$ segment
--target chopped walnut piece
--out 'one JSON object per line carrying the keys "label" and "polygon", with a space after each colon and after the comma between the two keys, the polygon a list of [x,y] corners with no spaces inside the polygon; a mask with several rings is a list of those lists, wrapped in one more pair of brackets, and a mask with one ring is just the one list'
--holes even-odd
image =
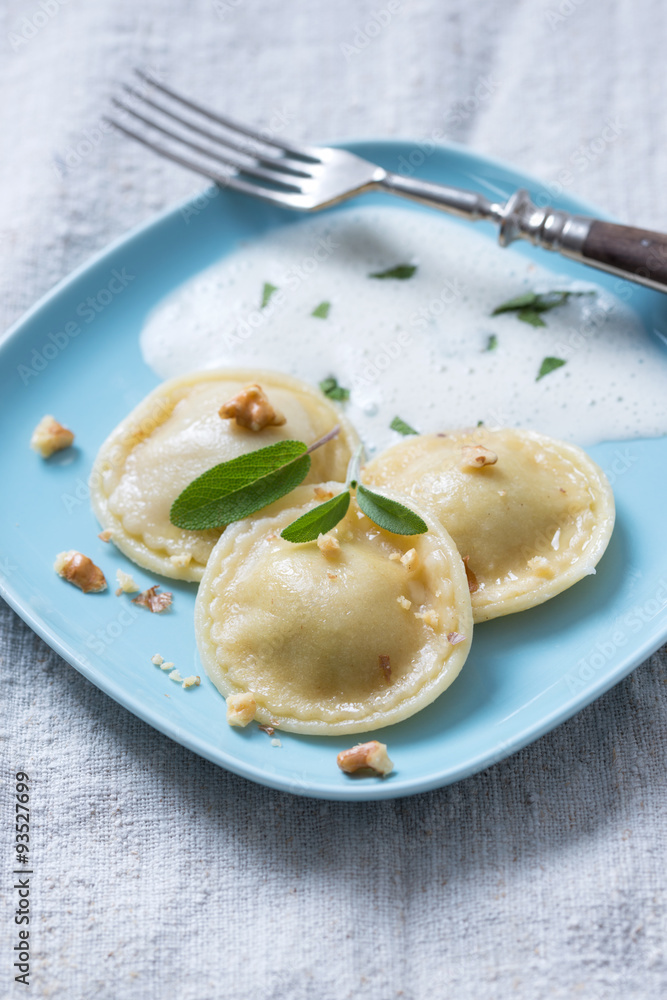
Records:
{"label": "chopped walnut piece", "polygon": [[275,729],[273,725],[269,725],[259,724],[258,729],[263,732],[270,736],[273,736]]}
{"label": "chopped walnut piece", "polygon": [[343,751],[337,755],[337,765],[346,773],[353,773],[362,769],[370,769],[383,776],[389,774],[393,769],[393,764],[387,755],[387,746],[377,741],[371,741],[364,744],[360,744],[350,749]]}
{"label": "chopped walnut piece", "polygon": [[199,686],[201,682],[201,679],[199,675],[191,675],[183,679],[182,686],[185,690],[194,686]]}
{"label": "chopped walnut piece", "polygon": [[414,612],[415,619],[416,618],[424,621],[424,623],[435,629],[439,626],[440,622],[439,615],[432,609],[428,608],[421,612]]}
{"label": "chopped walnut piece", "polygon": [[542,556],[536,556],[528,560],[527,566],[534,574],[536,576],[546,579],[552,579],[555,573],[554,569],[547,559]]}
{"label": "chopped walnut piece", "polygon": [[412,602],[404,596],[400,595],[397,599],[397,603],[406,610],[410,609],[412,605]]}
{"label": "chopped walnut piece", "polygon": [[155,653],[151,659],[152,663],[157,666],[161,666],[164,662],[163,657],[159,654]]}
{"label": "chopped walnut piece", "polygon": [[158,594],[159,585],[155,585],[140,594],[131,602],[146,607],[153,613],[160,613],[166,610],[172,604],[173,596],[171,592],[166,592]]}
{"label": "chopped walnut piece", "polygon": [[116,596],[119,596],[123,593],[134,593],[138,592],[140,588],[136,583],[131,575],[118,568],[116,572],[117,581],[119,585],[116,591]]}
{"label": "chopped walnut piece", "polygon": [[94,564],[90,558],[75,550],[70,550],[58,554],[54,563],[54,569],[58,575],[75,585],[85,593],[102,591],[106,589],[107,583],[102,570]]}
{"label": "chopped walnut piece", "polygon": [[498,459],[498,455],[494,452],[481,445],[464,445],[462,448],[462,456],[461,467],[464,469],[470,469],[479,468],[497,463]]}
{"label": "chopped walnut piece", "polygon": [[333,580],[338,578],[338,575],[330,572],[327,572],[327,576],[328,578]]}
{"label": "chopped walnut piece", "polygon": [[57,451],[62,450],[72,445],[74,438],[74,434],[62,425],[51,415],[45,415],[35,428],[31,437],[30,446],[44,458],[48,458]]}
{"label": "chopped walnut piece", "polygon": [[401,560],[401,556],[400,552],[395,551],[390,553],[388,557],[390,561],[397,561]]}
{"label": "chopped walnut piece", "polygon": [[257,706],[254,696],[252,692],[242,692],[242,693],[227,695],[226,702],[227,709],[226,720],[230,726],[243,727],[247,726],[254,718]]}
{"label": "chopped walnut piece", "polygon": [[234,419],[237,425],[255,432],[259,431],[268,426],[280,426],[286,423],[286,417],[272,406],[262,388],[255,383],[246,387],[220,407],[219,416],[224,419]]}
{"label": "chopped walnut piece", "polygon": [[314,486],[314,497],[321,501],[325,501],[333,498],[334,494],[333,492],[323,487],[319,486]]}
{"label": "chopped walnut piece", "polygon": [[169,674],[169,679],[175,682],[182,683],[183,679],[177,669],[173,669]]}
{"label": "chopped walnut piece", "polygon": [[469,555],[463,557],[463,559],[469,590],[471,594],[476,592],[479,588],[479,584],[476,576],[472,569],[469,566]]}
{"label": "chopped walnut piece", "polygon": [[404,554],[399,560],[409,573],[410,572],[414,571],[417,567],[419,563],[419,558],[415,549],[413,548],[404,553]]}
{"label": "chopped walnut piece", "polygon": [[175,663],[171,661],[162,661],[159,665],[163,671],[172,671],[175,667]]}
{"label": "chopped walnut piece", "polygon": [[271,743],[272,747],[276,747],[277,748],[282,746],[280,739],[275,738],[271,740]]}
{"label": "chopped walnut piece", "polygon": [[380,654],[378,658],[379,667],[387,683],[390,683],[391,679],[391,667],[390,656],[385,654]]}
{"label": "chopped walnut piece", "polygon": [[447,634],[447,640],[451,645],[455,645],[461,642],[465,641],[466,637],[460,633],[456,631],[452,631]]}
{"label": "chopped walnut piece", "polygon": [[191,554],[179,554],[170,556],[170,562],[177,568],[186,568],[190,563],[192,559]]}
{"label": "chopped walnut piece", "polygon": [[340,554],[341,548],[340,544],[336,538],[329,534],[324,534],[320,533],[317,539],[317,544],[319,549],[326,558],[335,558]]}
{"label": "chopped walnut piece", "polygon": [[111,540],[113,533],[111,529],[106,529],[98,534],[98,538],[100,538],[103,542],[107,543]]}

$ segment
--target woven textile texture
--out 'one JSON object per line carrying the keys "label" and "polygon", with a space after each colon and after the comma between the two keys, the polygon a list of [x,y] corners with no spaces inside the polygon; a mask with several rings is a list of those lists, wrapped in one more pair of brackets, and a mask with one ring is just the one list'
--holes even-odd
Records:
{"label": "woven textile texture", "polygon": [[[0,614],[3,794],[2,837],[13,836],[10,778],[21,767],[32,775],[34,858],[31,995],[58,1000],[392,1000],[506,1000],[643,1000],[667,996],[665,849],[667,694],[664,649],[593,705],[519,754],[457,785],[413,798],[366,805],[332,804],[292,797],[253,785],[193,755],[126,713],[52,652],[4,605]],[[667,230],[667,127],[664,61],[667,9],[661,0],[477,0],[142,0],[5,0],[0,10],[0,329],[5,329],[45,292],[98,249],[164,207],[204,187],[198,179],[104,129],[102,119],[114,81],[127,80],[134,65],[155,70],[176,86],[254,123],[282,114],[294,139],[381,136],[454,139],[540,175],[556,194],[565,189],[636,225]],[[2,881],[0,997],[24,996],[25,988],[13,982],[14,898],[7,872]]]}

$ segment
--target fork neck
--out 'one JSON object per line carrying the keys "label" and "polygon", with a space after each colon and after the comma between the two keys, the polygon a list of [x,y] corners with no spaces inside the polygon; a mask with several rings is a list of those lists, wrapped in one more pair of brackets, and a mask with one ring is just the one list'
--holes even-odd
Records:
{"label": "fork neck", "polygon": [[485,220],[501,223],[504,217],[504,206],[493,203],[479,193],[439,184],[435,184],[394,173],[388,172],[379,181],[377,185],[380,189],[441,209],[449,213],[472,221]]}

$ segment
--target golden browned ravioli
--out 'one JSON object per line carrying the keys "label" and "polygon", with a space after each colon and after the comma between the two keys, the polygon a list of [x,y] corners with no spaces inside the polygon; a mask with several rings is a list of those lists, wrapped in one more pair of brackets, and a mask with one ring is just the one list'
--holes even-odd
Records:
{"label": "golden browned ravioli", "polygon": [[363,481],[378,488],[391,486],[431,513],[452,535],[468,568],[474,619],[478,622],[530,608],[558,594],[592,572],[607,546],[614,526],[614,497],[605,475],[581,448],[531,431],[479,428],[443,434],[413,437],[386,450],[365,467]]}
{"label": "golden browned ravioli", "polygon": [[289,731],[324,735],[362,732],[398,722],[428,705],[453,682],[468,655],[472,634],[472,613],[464,565],[449,534],[427,514],[420,510],[430,529],[425,535],[401,536],[385,532],[362,514],[353,498],[344,520],[316,542],[294,544],[279,537],[282,529],[322,500],[325,489],[335,494],[345,487],[332,482],[316,491],[303,485],[282,501],[279,512],[231,525],[222,535],[209,560],[196,601],[195,628],[201,658],[208,675],[224,696],[251,691],[257,704],[256,719]]}
{"label": "golden browned ravioli", "polygon": [[[209,556],[220,535],[220,530],[190,531],[173,526],[168,516],[174,500],[191,481],[217,464],[280,441],[293,438],[309,445],[340,423],[340,435],[312,453],[307,483],[344,477],[350,456],[359,439],[350,424],[322,394],[296,378],[274,372],[236,369],[204,371],[169,380],[154,390],[119,424],[101,447],[91,474],[91,500],[95,514],[118,548],[137,564],[165,576],[189,581],[200,581]],[[228,417],[220,416],[220,408],[238,397],[249,385],[263,390],[245,406],[234,404],[227,407]],[[275,411],[273,422],[262,427],[263,407]]]}

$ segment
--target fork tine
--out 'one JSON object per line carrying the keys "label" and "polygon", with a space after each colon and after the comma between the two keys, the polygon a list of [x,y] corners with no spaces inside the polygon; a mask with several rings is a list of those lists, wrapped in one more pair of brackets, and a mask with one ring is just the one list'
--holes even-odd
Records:
{"label": "fork tine", "polygon": [[189,129],[220,145],[237,152],[248,159],[262,163],[272,168],[302,177],[312,177],[305,169],[306,165],[305,161],[294,161],[284,156],[266,155],[251,150],[246,146],[227,137],[215,133],[191,120],[177,114],[172,110],[146,96],[131,86],[124,84],[123,88],[133,97]]}
{"label": "fork tine", "polygon": [[258,166],[244,164],[240,158],[228,155],[223,155],[188,139],[146,117],[119,100],[112,98],[113,104],[145,124],[191,149],[234,169],[277,185],[284,190],[298,193],[302,190],[296,183],[289,183],[288,178],[294,175],[284,174]]}
{"label": "fork tine", "polygon": [[278,139],[268,139],[257,129],[251,128],[226,115],[222,115],[190,100],[168,87],[140,69],[134,69],[137,76],[170,97],[191,109],[232,131],[264,143],[269,148],[280,149],[286,153],[319,163],[321,162],[316,150],[308,146],[295,146],[287,142],[282,142]]}
{"label": "fork tine", "polygon": [[193,160],[188,159],[159,144],[155,143],[112,118],[105,117],[104,120],[126,135],[136,140],[153,151],[169,159],[186,168],[206,177],[222,188],[229,187],[251,196],[260,198],[283,207],[298,209],[307,209],[311,207],[306,196],[284,191],[278,191],[256,184],[244,181],[236,175],[220,173],[209,169]]}
{"label": "fork tine", "polygon": [[315,149],[307,146],[299,147],[273,138],[268,139],[258,130],[249,127],[231,118],[212,111],[186,98],[141,70],[135,69],[135,73],[143,80],[168,96],[211,120],[215,121],[232,131],[245,135],[262,143],[269,148],[278,149],[301,158],[315,162],[322,162]]}

